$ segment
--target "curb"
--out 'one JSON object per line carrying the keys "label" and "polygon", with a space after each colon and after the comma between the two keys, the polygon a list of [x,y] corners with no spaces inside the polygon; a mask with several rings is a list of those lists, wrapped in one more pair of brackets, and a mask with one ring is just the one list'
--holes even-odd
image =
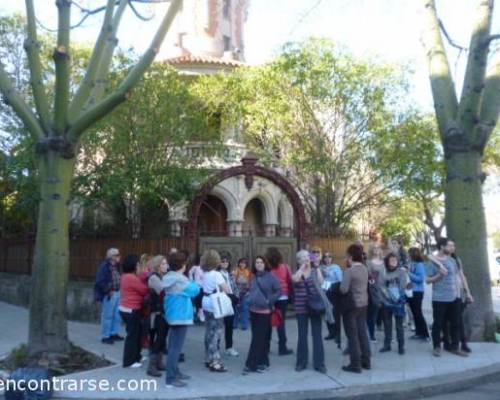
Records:
{"label": "curb", "polygon": [[[421,378],[413,380],[336,389],[328,390],[314,390],[291,392],[269,393],[249,395],[235,395],[198,397],[191,396],[175,399],[178,400],[297,400],[401,400],[422,399],[427,397],[460,391],[486,383],[498,382],[500,375],[500,362],[488,366],[455,373],[441,375],[431,378]],[[140,397],[127,397],[127,400],[141,400],[145,398]],[[59,400],[74,400],[63,397],[53,397]],[[153,398],[147,400],[158,400],[166,398],[163,393],[163,397]],[[123,398],[116,398],[110,397],[105,400],[123,400]],[[88,400],[82,396],[81,400]]]}

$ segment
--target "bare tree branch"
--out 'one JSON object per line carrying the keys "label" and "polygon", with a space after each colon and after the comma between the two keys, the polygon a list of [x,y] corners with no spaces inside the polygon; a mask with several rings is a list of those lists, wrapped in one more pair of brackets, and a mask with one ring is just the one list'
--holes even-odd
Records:
{"label": "bare tree branch", "polygon": [[116,0],[108,0],[105,8],[106,10],[99,35],[90,58],[89,64],[85,75],[80,86],[77,91],[71,103],[69,110],[69,115],[70,121],[74,121],[81,112],[83,106],[87,100],[90,93],[95,82],[95,77],[97,74],[104,49],[106,44],[106,40],[113,28],[111,23],[112,21],[114,6]]}
{"label": "bare tree branch", "polygon": [[42,70],[39,49],[40,45],[37,38],[37,34],[35,12],[33,0],[26,0],[27,28],[27,38],[24,45],[27,55],[30,74],[30,82],[32,89],[35,105],[40,121],[42,127],[47,134],[51,129],[50,113],[48,101],[42,76]]}
{"label": "bare tree branch", "polygon": [[451,74],[449,64],[441,36],[439,20],[438,19],[434,0],[423,0],[424,6],[424,14],[426,19],[423,43],[426,50],[429,66],[431,84],[436,114],[443,142],[444,136],[449,128],[448,123],[456,119],[458,108],[458,102],[454,84]]}
{"label": "bare tree branch", "polygon": [[462,46],[453,41],[451,37],[449,35],[441,19],[438,19],[440,29],[446,38],[448,42],[451,46],[456,48],[461,51],[466,51],[469,49],[467,48]]}
{"label": "bare tree branch", "polygon": [[55,48],[53,56],[55,64],[55,88],[54,111],[54,119],[53,124],[56,135],[62,135],[66,130],[68,122],[68,113],[70,82],[70,32],[71,4],[71,0],[57,0],[56,3],[58,11],[58,24],[57,47]]}
{"label": "bare tree branch", "polygon": [[172,0],[171,4],[154,37],[148,49],[137,63],[131,70],[116,90],[87,111],[78,118],[70,129],[68,133],[70,140],[76,142],[81,134],[90,126],[99,120],[130,96],[130,91],[142,76],[145,70],[150,66],[159,50],[161,44],[168,31],[170,26],[182,3],[182,0]]}
{"label": "bare tree branch", "polygon": [[485,75],[488,57],[489,46],[484,46],[483,44],[490,34],[492,15],[492,5],[490,1],[478,1],[477,16],[471,37],[470,47],[460,102],[458,113],[462,127],[465,132],[472,133],[475,124],[478,118],[482,93],[483,93]]}
{"label": "bare tree branch", "polygon": [[28,130],[39,140],[45,138],[45,133],[36,116],[13,86],[10,78],[6,72],[2,63],[0,61],[0,91],[4,97],[7,104],[11,106],[16,113],[23,122]]}

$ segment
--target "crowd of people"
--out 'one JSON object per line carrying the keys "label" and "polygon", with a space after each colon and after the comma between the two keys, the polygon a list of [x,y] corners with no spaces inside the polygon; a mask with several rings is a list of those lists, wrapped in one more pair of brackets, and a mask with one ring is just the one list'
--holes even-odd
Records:
{"label": "crowd of people", "polygon": [[[201,256],[172,248],[168,255],[128,255],[122,259],[118,249],[111,248],[97,270],[95,289],[96,299],[102,303],[101,342],[109,345],[124,340],[123,367],[138,368],[148,359],[147,374],[159,378],[165,370],[166,387],[185,387],[190,377],[179,370],[179,363],[186,359],[182,351],[188,328],[195,323],[205,324],[205,366],[213,373],[227,372],[222,356],[233,357],[240,355],[234,344],[234,329],[251,330],[251,340],[242,374],[262,373],[270,368],[269,355],[273,330],[277,332],[279,356],[291,356],[294,352],[287,344],[286,317],[292,308],[297,321],[297,345],[295,353],[295,371],[304,371],[309,365],[309,326],[312,340],[312,366],[319,373],[326,373],[324,340],[334,340],[341,349],[342,324],[347,340],[343,354],[349,355],[350,363],[341,368],[347,372],[358,373],[371,368],[371,341],[376,342],[375,331],[383,328],[384,340],[379,352],[391,352],[395,325],[397,350],[400,355],[405,354],[405,324],[414,323],[414,334],[409,339],[425,342],[432,340],[434,357],[441,356],[442,348],[458,356],[466,357],[471,352],[466,339],[463,316],[466,305],[474,301],[467,282],[461,261],[455,254],[455,243],[450,239],[442,238],[437,243],[437,252],[427,256],[426,262],[418,248],[413,247],[406,251],[398,239],[391,240],[386,247],[377,242],[369,243],[367,254],[361,241],[348,246],[343,267],[334,263],[332,253],[315,247],[297,252],[295,269],[285,263],[279,250],[273,246],[252,261],[242,258],[232,267],[230,255],[208,250]],[[433,317],[431,335],[422,310],[425,283],[432,285],[432,299]],[[119,335],[122,320],[126,328],[126,338]],[[142,357],[141,350],[149,348],[149,357]],[[327,335],[322,337],[323,320],[327,328]]]}

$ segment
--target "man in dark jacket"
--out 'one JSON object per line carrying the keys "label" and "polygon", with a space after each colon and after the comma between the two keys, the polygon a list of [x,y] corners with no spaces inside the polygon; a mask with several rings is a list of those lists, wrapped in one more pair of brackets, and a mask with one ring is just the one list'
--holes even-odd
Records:
{"label": "man in dark jacket", "polygon": [[115,248],[110,248],[107,252],[106,259],[100,264],[96,275],[95,290],[95,300],[102,302],[101,325],[101,342],[108,344],[113,344],[115,340],[120,341],[124,338],[118,334],[121,324],[121,318],[119,313],[120,295],[120,274],[119,270],[120,254],[119,250]]}

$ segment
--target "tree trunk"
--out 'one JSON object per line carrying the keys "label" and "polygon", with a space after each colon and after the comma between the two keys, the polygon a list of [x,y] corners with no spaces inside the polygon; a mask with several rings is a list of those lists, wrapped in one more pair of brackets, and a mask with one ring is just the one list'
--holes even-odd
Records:
{"label": "tree trunk", "polygon": [[38,156],[41,195],[37,228],[30,307],[29,340],[29,353],[33,355],[42,351],[52,353],[58,353],[67,351],[69,346],[66,317],[66,299],[69,265],[69,215],[68,208],[72,177],[74,172],[75,160],[62,158],[60,154],[50,151]]}
{"label": "tree trunk", "polygon": [[473,151],[466,152],[454,152],[446,160],[447,181],[445,190],[446,208],[446,224],[449,238],[455,240],[457,247],[457,252],[464,264],[464,271],[467,277],[475,302],[466,310],[466,323],[467,335],[473,340],[492,340],[495,332],[495,316],[493,310],[491,295],[491,286],[487,254],[487,237],[484,211],[482,197],[482,184],[481,155]]}

